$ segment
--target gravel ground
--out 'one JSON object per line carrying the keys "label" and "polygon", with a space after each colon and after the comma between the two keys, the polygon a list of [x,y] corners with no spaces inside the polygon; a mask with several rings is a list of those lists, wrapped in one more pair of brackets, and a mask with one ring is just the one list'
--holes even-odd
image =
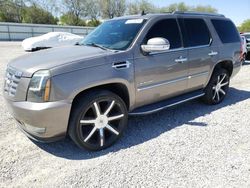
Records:
{"label": "gravel ground", "polygon": [[[17,129],[15,122],[6,109],[1,92],[0,100],[0,187],[101,187],[218,187],[250,187],[250,120],[249,116],[250,108],[250,65],[245,65],[231,83],[230,93],[222,104],[215,106],[207,106],[197,100],[155,114],[142,117],[130,117],[128,128],[123,138],[115,145],[101,152],[89,152],[78,149],[69,139],[49,144],[40,144],[32,142]],[[4,70],[9,60],[24,54],[19,43],[2,43],[0,45],[0,85],[2,90]]]}

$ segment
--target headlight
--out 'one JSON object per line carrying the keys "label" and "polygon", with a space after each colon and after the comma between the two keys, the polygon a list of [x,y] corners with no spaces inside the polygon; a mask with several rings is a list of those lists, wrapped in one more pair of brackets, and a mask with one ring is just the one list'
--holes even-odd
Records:
{"label": "headlight", "polygon": [[43,70],[36,72],[31,79],[29,86],[27,98],[27,101],[36,102],[45,102],[49,101],[50,91],[51,86],[50,79],[50,72],[47,70]]}

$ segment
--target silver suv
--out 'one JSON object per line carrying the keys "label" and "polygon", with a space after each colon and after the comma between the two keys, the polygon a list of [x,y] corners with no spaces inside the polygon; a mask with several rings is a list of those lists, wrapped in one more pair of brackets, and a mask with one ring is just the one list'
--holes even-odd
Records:
{"label": "silver suv", "polygon": [[141,15],[116,18],[105,22],[91,33],[79,44],[75,46],[61,47],[46,50],[23,56],[10,62],[7,67],[4,90],[4,95],[10,111],[19,124],[20,129],[32,139],[46,142],[57,140],[64,137],[68,134],[78,146],[91,150],[98,150],[103,149],[111,145],[120,138],[127,125],[128,115],[145,115],[197,98],[202,98],[205,103],[213,105],[222,102],[228,91],[230,79],[241,69],[241,43],[239,34],[234,24],[222,15],[190,12],[173,12],[175,13]]}

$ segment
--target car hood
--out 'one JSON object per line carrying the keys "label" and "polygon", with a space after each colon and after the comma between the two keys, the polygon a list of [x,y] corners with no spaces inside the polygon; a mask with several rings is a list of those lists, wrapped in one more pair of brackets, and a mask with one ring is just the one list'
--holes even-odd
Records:
{"label": "car hood", "polygon": [[107,56],[107,54],[112,53],[114,52],[110,51],[106,51],[96,47],[86,46],[67,46],[63,47],[53,48],[36,52],[25,55],[13,60],[8,65],[8,66],[18,70],[18,71],[22,71],[23,75],[23,77],[30,77],[34,74],[33,73],[39,70],[50,69],[66,64],[68,64],[77,61],[83,61],[83,63],[88,62],[85,60],[89,59],[98,58]]}

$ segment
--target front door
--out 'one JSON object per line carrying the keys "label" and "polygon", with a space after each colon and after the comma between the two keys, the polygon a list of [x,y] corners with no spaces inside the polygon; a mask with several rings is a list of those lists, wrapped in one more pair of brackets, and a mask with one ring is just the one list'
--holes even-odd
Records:
{"label": "front door", "polygon": [[137,106],[139,106],[158,101],[177,95],[184,92],[187,88],[188,81],[187,80],[188,77],[187,50],[183,49],[180,34],[179,27],[177,23],[176,19],[164,19],[155,23],[149,30],[145,38],[143,43],[146,44],[149,39],[156,37],[161,37],[169,40],[170,44],[170,48],[168,51],[157,53],[153,53],[146,55],[141,54],[143,53],[135,54],[134,61],[135,66],[136,96],[136,102]]}

